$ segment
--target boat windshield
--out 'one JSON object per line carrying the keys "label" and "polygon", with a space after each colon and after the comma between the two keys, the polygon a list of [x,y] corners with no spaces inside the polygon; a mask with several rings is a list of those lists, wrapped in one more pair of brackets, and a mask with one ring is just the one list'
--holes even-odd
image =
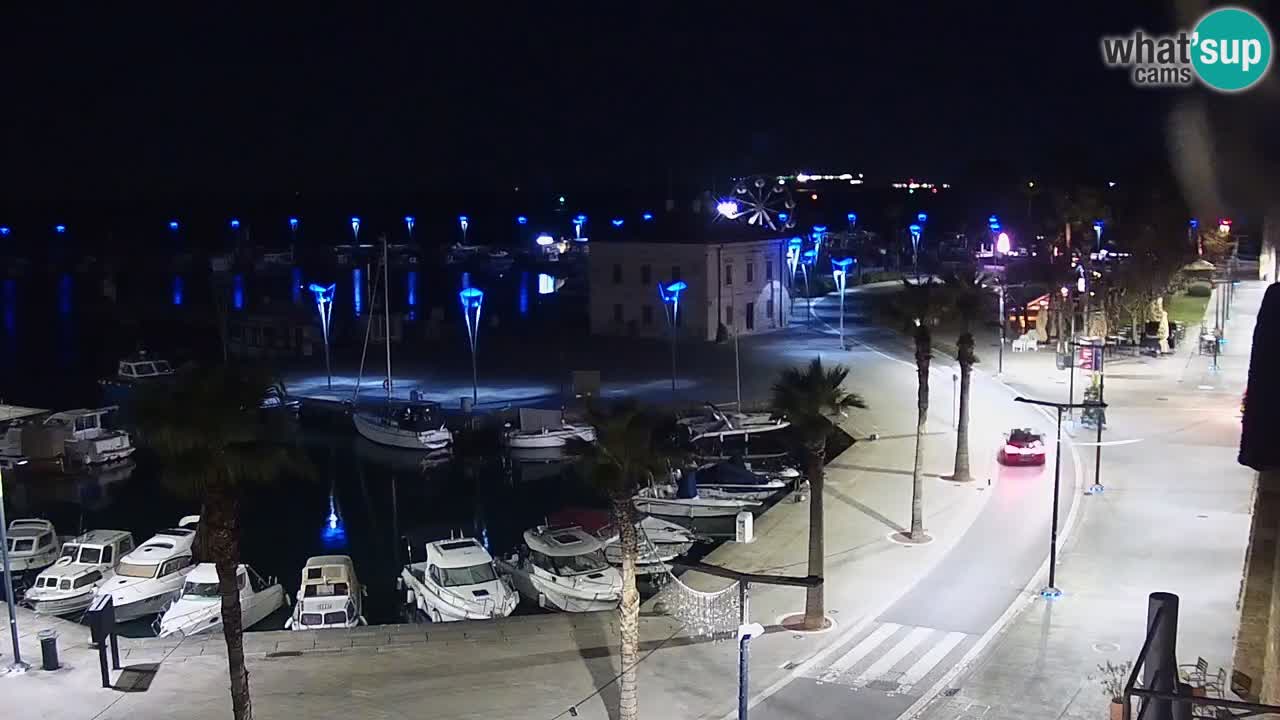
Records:
{"label": "boat windshield", "polygon": [[159,564],[137,564],[125,561],[122,561],[115,571],[120,576],[139,578],[154,578],[159,568]]}
{"label": "boat windshield", "polygon": [[63,546],[60,554],[60,558],[70,558],[74,561],[79,551],[80,545],[68,543]]}
{"label": "boat windshield", "polygon": [[9,538],[9,550],[12,552],[31,552],[34,548],[34,538]]}
{"label": "boat windshield", "polygon": [[495,581],[496,577],[492,564],[484,563],[472,566],[453,568],[440,568],[441,584],[446,587],[473,585]]}
{"label": "boat windshield", "polygon": [[97,564],[101,562],[102,552],[102,548],[96,547],[82,547],[79,557],[78,562],[82,564]]}
{"label": "boat windshield", "polygon": [[594,572],[606,569],[608,565],[601,550],[597,550],[592,552],[578,555],[566,556],[555,556],[550,558],[558,575],[569,576]]}
{"label": "boat windshield", "polygon": [[218,582],[206,583],[193,582],[189,581],[184,584],[182,593],[182,597],[186,598],[207,599],[217,599],[219,596],[219,587]]}

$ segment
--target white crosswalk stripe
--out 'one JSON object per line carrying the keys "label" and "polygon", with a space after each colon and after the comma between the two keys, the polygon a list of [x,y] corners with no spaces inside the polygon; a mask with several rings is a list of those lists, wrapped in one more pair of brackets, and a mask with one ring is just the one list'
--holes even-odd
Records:
{"label": "white crosswalk stripe", "polygon": [[946,635],[941,642],[934,646],[910,667],[897,679],[902,691],[919,682],[961,642],[967,637],[965,633],[951,632]]}
{"label": "white crosswalk stripe", "polygon": [[880,626],[849,651],[837,659],[822,675],[819,679],[825,682],[833,681],[842,673],[855,665],[901,627],[897,624],[887,623]]}
{"label": "white crosswalk stripe", "polygon": [[943,662],[955,653],[968,641],[975,639],[974,635],[931,628],[884,623],[875,627],[827,667],[816,679],[822,683],[842,684],[855,689],[873,688],[893,694],[910,692],[911,688],[924,682],[943,667]]}
{"label": "white crosswalk stripe", "polygon": [[916,627],[903,640],[894,646],[869,667],[855,678],[854,684],[860,686],[883,677],[899,662],[935,631],[929,628]]}

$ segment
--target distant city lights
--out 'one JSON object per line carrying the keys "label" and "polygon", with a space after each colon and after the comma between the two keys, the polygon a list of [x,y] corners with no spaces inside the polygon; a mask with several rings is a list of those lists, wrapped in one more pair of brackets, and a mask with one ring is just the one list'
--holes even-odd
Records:
{"label": "distant city lights", "polygon": [[937,184],[928,182],[919,182],[913,179],[903,182],[894,182],[890,184],[891,188],[896,189],[905,189],[912,191],[919,189],[930,190],[939,188],[944,189],[950,189],[952,186],[948,183]]}
{"label": "distant city lights", "polygon": [[[800,183],[827,181],[841,181],[856,185],[863,184],[864,173],[859,173],[855,176],[853,173],[830,174],[813,174],[801,172],[795,175],[794,179]],[[778,184],[785,184],[789,176],[777,176]]]}

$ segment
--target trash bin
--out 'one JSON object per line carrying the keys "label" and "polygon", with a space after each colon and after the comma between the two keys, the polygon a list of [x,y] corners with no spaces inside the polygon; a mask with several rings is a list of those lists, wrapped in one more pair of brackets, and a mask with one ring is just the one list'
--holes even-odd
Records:
{"label": "trash bin", "polygon": [[471,413],[473,409],[473,398],[464,396],[460,398],[460,404],[462,412],[467,413]]}
{"label": "trash bin", "polygon": [[40,630],[37,634],[41,647],[42,663],[42,668],[47,671],[58,670],[60,667],[57,644],[57,634],[56,630],[50,629]]}

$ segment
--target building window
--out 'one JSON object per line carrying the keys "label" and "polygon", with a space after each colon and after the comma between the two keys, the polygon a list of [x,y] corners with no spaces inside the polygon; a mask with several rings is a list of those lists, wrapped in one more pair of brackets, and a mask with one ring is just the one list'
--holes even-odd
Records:
{"label": "building window", "polygon": [[725,285],[729,286],[733,285],[733,265],[725,265]]}
{"label": "building window", "polygon": [[725,324],[731,327],[734,327],[734,309],[732,305],[725,306]]}
{"label": "building window", "polygon": [[615,323],[621,323],[623,320],[623,308],[622,304],[613,304],[613,318]]}
{"label": "building window", "polygon": [[652,282],[651,273],[651,266],[647,264],[641,266],[640,272],[641,282],[643,285],[647,285]]}
{"label": "building window", "polygon": [[651,326],[653,323],[653,309],[651,305],[646,304],[642,306],[642,324],[646,326]]}
{"label": "building window", "polygon": [[681,274],[681,270],[680,266],[674,265],[671,269],[671,281],[674,282],[678,281],[682,279]]}
{"label": "building window", "polygon": [[769,259],[766,263],[766,276],[765,278],[766,282],[773,282],[773,262]]}
{"label": "building window", "polygon": [[613,264],[613,280],[614,284],[621,284],[623,276],[622,264]]}
{"label": "building window", "polygon": [[750,302],[746,304],[745,324],[748,331],[754,330],[754,317],[755,313],[754,302]]}
{"label": "building window", "polygon": [[754,281],[754,262],[746,262],[746,282],[749,284]]}
{"label": "building window", "polygon": [[766,316],[768,320],[773,320],[774,316],[774,300],[771,298],[767,300],[766,307]]}

